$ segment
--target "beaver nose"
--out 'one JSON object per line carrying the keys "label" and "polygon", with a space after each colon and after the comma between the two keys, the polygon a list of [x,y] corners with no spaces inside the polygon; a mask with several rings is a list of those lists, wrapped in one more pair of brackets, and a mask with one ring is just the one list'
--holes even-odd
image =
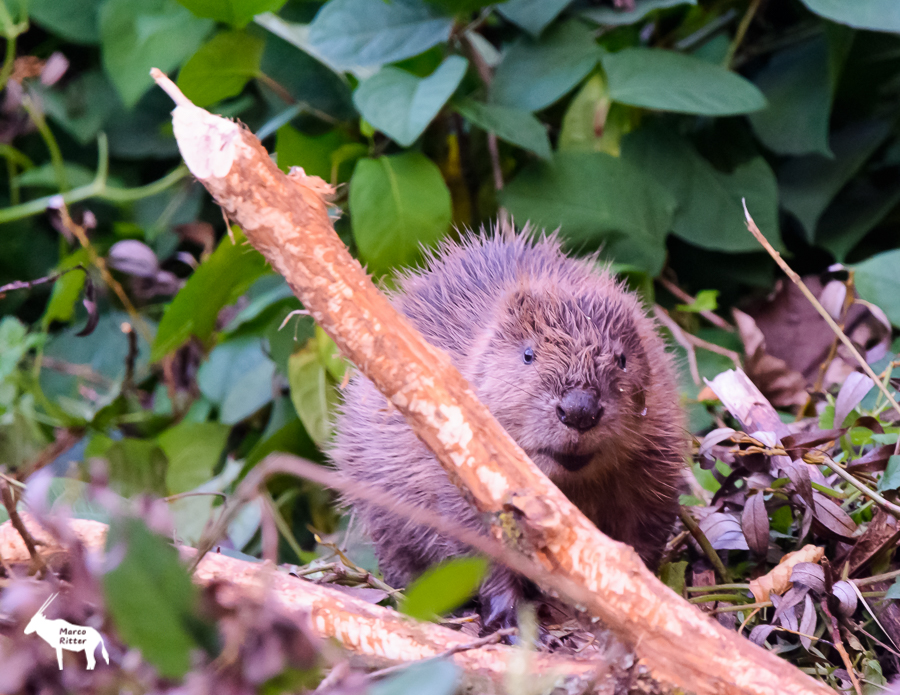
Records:
{"label": "beaver nose", "polygon": [[559,420],[568,427],[584,432],[594,427],[600,419],[603,411],[594,392],[581,389],[573,389],[564,394],[556,409]]}

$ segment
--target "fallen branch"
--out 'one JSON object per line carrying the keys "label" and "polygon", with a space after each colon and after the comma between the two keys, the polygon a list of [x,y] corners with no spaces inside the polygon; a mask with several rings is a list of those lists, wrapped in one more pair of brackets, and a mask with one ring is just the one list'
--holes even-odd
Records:
{"label": "fallen branch", "polygon": [[625,643],[634,648],[658,680],[699,693],[771,694],[789,691],[798,695],[830,692],[827,688],[780,659],[708,619],[656,579],[631,548],[605,537],[537,468],[478,400],[445,353],[429,345],[387,301],[333,231],[325,198],[332,190],[321,179],[296,172],[284,176],[255,137],[241,126],[193,106],[159,70],[153,76],[178,104],[173,113],[174,132],[186,164],[228,216],[241,225],[248,239],[282,275],[321,327],[333,338],[341,351],[381,390],[435,455],[469,500],[490,519],[494,536],[504,538],[504,527],[514,529],[525,553],[548,571],[591,593],[585,608],[605,622]]}
{"label": "fallen branch", "polygon": [[[308,614],[313,631],[321,637],[337,639],[347,649],[378,665],[405,663],[441,656],[451,658],[478,686],[476,692],[498,692],[513,649],[504,645],[473,642],[471,636],[431,623],[420,623],[393,610],[366,602],[347,593],[277,571],[270,563],[254,563],[213,553],[205,556],[193,575],[194,582],[204,587],[220,580],[237,587],[241,593],[256,593],[266,586],[288,615],[296,609]],[[584,692],[599,687],[601,692],[612,692],[618,679],[612,668],[603,662],[551,654],[534,654],[532,666],[538,673],[558,673],[567,692]],[[9,564],[29,562],[31,557],[21,535],[11,523],[0,524],[0,555]],[[70,529],[88,551],[103,552],[108,527],[103,523],[87,520],[70,520]],[[42,542],[40,553],[49,557],[64,551],[33,517],[22,514],[28,533]],[[182,557],[197,554],[193,548],[180,547]],[[605,680],[610,687],[602,687]]]}

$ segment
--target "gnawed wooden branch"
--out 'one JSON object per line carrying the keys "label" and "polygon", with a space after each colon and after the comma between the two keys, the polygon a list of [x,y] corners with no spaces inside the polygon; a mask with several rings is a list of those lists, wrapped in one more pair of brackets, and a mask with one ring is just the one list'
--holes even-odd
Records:
{"label": "gnawed wooden branch", "polygon": [[345,354],[388,398],[437,457],[450,477],[473,503],[491,519],[494,536],[502,539],[504,526],[517,525],[530,546],[521,550],[564,583],[586,591],[585,608],[601,619],[647,663],[656,679],[702,694],[828,694],[832,691],[782,660],[710,620],[658,581],[630,548],[606,537],[540,472],[479,401],[444,352],[433,347],[390,305],[333,231],[325,198],[331,189],[319,179],[299,172],[284,176],[255,137],[243,127],[193,106],[159,70],[152,74],[178,104],[173,113],[174,130],[184,161],[229,217],[241,225],[250,243],[282,274],[306,308]]}
{"label": "gnawed wooden branch", "polygon": [[[431,623],[421,623],[392,610],[369,603],[344,592],[278,571],[271,564],[248,562],[212,552],[203,558],[193,575],[195,583],[204,586],[221,580],[236,587],[240,593],[260,598],[261,592],[268,591],[284,608],[307,613],[314,632],[324,639],[332,638],[373,665],[407,663],[441,655],[473,643],[471,636]],[[533,654],[532,667],[539,674],[559,674],[559,684],[565,692],[576,693],[588,692],[613,693],[623,674],[597,660],[578,659],[563,655]],[[460,651],[448,656],[467,673],[467,680],[481,693],[499,692],[513,649],[504,645],[494,644]],[[0,556],[10,565],[29,562],[31,558],[20,534],[9,521],[0,526]],[[108,527],[100,522],[76,519],[68,522],[73,533],[89,551],[102,552],[105,546]],[[53,556],[56,567],[65,561],[59,555],[66,552],[31,516],[23,514],[22,518],[32,536],[42,542],[37,552],[48,558]],[[183,558],[197,552],[193,548],[180,547]],[[652,692],[658,692],[649,681],[643,683]]]}

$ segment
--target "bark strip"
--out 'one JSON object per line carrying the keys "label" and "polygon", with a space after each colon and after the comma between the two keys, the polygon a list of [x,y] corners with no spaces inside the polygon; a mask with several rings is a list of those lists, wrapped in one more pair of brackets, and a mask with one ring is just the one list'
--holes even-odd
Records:
{"label": "bark strip", "polygon": [[[194,582],[202,586],[221,581],[231,584],[244,594],[269,591],[285,609],[298,610],[308,614],[313,631],[323,639],[336,638],[348,650],[377,665],[404,663],[430,658],[471,643],[471,636],[431,623],[420,623],[393,610],[372,604],[335,589],[277,571],[270,564],[249,562],[214,553],[204,556],[193,576]],[[551,654],[534,654],[530,665],[537,674],[559,674],[559,683],[566,692],[584,692],[613,693],[618,681],[614,670],[598,661]],[[478,686],[477,692],[499,693],[513,649],[504,645],[495,644],[458,652],[450,656]],[[30,561],[29,552],[19,533],[9,521],[0,526],[0,555],[8,564],[20,564]],[[100,522],[76,519],[68,522],[71,530],[89,552],[104,552],[108,527]],[[22,515],[29,532],[44,542],[39,551],[45,557],[65,552],[29,515]],[[182,557],[197,553],[193,548],[179,547]]]}
{"label": "bark strip", "polygon": [[494,419],[444,353],[430,345],[387,301],[336,235],[328,216],[327,184],[300,172],[285,176],[253,135],[239,125],[193,106],[160,71],[153,72],[156,80],[179,104],[173,112],[174,130],[184,161],[230,218],[240,224],[248,239],[285,278],[303,304],[346,356],[389,398],[432,451],[464,494],[491,519],[493,534],[502,539],[504,524],[517,523],[531,546],[522,550],[546,569],[594,594],[586,607],[638,653],[658,680],[701,694],[741,693],[758,695],[832,693],[829,689],[789,664],[705,617],[657,580],[632,549],[605,536],[545,477]]}

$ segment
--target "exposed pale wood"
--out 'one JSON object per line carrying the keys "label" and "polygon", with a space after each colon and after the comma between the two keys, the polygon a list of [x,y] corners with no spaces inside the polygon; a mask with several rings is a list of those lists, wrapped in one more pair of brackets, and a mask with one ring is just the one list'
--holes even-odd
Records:
{"label": "exposed pale wood", "polygon": [[[204,557],[193,575],[194,582],[203,585],[222,580],[234,586],[243,594],[261,598],[266,591],[285,608],[308,613],[311,627],[320,637],[337,639],[346,648],[374,664],[392,664],[415,661],[439,655],[472,642],[471,636],[431,623],[420,623],[389,609],[366,602],[347,593],[275,570],[271,564],[248,562],[212,552]],[[535,654],[532,666],[540,674],[559,673],[559,685],[571,693],[591,692],[613,693],[617,683],[616,674],[604,663],[554,654]],[[450,657],[467,672],[469,682],[477,685],[477,691],[482,693],[501,692],[500,686],[513,650],[509,647],[495,644],[459,652]],[[9,521],[0,526],[0,555],[9,565],[30,561],[28,550],[19,534]],[[89,551],[103,552],[108,528],[104,523],[87,520],[70,520],[69,525],[74,534]],[[34,537],[43,542],[39,552],[45,556],[65,552],[30,516],[23,514],[23,520]],[[180,551],[185,558],[195,553],[194,549],[181,547]]]}
{"label": "exposed pale wood", "polygon": [[521,550],[562,579],[590,592],[585,607],[610,626],[625,643],[634,647],[657,679],[697,693],[793,694],[831,693],[829,689],[780,659],[710,620],[659,582],[642,564],[632,549],[603,535],[533,464],[484,407],[443,352],[432,347],[391,306],[334,233],[323,196],[329,191],[320,179],[297,173],[285,177],[258,141],[244,128],[192,106],[158,70],[154,76],[180,104],[173,113],[174,132],[187,165],[231,219],[241,225],[249,240],[286,279],[304,305],[345,354],[395,405],[469,499],[493,521],[492,531],[502,538],[504,524],[516,523],[531,546]]}

